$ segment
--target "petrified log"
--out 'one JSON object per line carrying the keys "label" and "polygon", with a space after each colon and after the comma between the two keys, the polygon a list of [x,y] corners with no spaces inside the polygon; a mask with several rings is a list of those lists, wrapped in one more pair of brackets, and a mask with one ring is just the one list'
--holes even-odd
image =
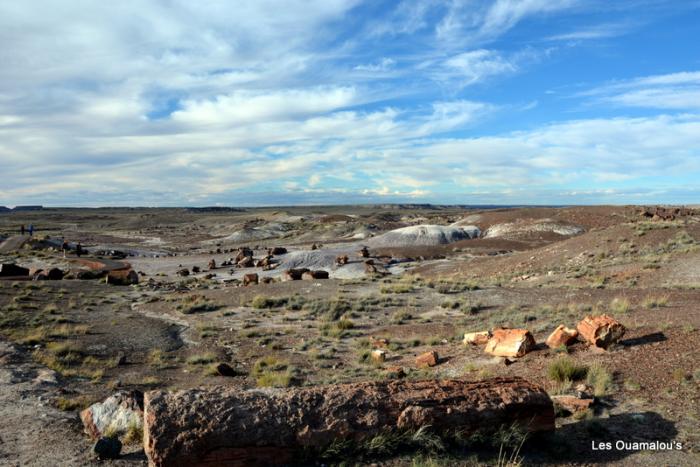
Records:
{"label": "petrified log", "polygon": [[464,333],[463,344],[468,345],[482,345],[487,344],[492,334],[488,331],[482,331],[478,332]]}
{"label": "petrified log", "polygon": [[567,346],[573,343],[576,339],[578,335],[578,330],[569,328],[563,325],[559,325],[548,337],[545,342],[548,347],[554,349],[563,346]]}
{"label": "petrified log", "polygon": [[496,378],[478,382],[467,382],[459,380],[392,381],[355,383],[330,386],[242,391],[237,388],[192,389],[174,392],[152,391],[146,394],[144,408],[144,448],[151,466],[225,466],[287,464],[294,453],[303,448],[321,448],[336,440],[359,441],[373,437],[389,429],[411,431],[427,426],[439,433],[459,430],[467,434],[479,431],[492,432],[504,425],[518,424],[530,432],[554,429],[554,412],[551,399],[543,389],[520,378]]}
{"label": "petrified log", "polygon": [[521,357],[534,348],[536,344],[532,335],[527,329],[512,329],[498,328],[493,330],[485,348],[485,352],[495,356],[506,357]]}
{"label": "petrified log", "polygon": [[304,273],[309,272],[309,269],[305,268],[298,268],[294,269],[289,269],[284,272],[282,276],[282,281],[301,280]]}
{"label": "petrified log", "polygon": [[259,279],[258,274],[254,273],[250,273],[252,274],[245,274],[243,277],[243,286],[247,286],[251,284],[257,284],[259,283]]}
{"label": "petrified log", "polygon": [[28,276],[30,272],[29,268],[25,268],[12,263],[4,263],[0,265],[0,277]]}
{"label": "petrified log", "polygon": [[127,269],[125,270],[117,270],[109,271],[106,276],[106,283],[114,285],[127,285],[138,284],[139,280],[138,274],[132,269]]}
{"label": "petrified log", "polygon": [[577,329],[579,333],[586,341],[595,346],[605,349],[620,339],[625,334],[625,327],[615,319],[607,315],[603,314],[598,316],[587,316],[577,324]]}

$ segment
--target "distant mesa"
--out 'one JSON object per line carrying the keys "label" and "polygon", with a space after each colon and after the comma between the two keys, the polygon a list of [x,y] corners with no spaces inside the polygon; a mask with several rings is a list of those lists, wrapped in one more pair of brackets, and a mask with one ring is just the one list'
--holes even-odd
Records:
{"label": "distant mesa", "polygon": [[220,206],[210,206],[208,207],[190,207],[186,208],[187,211],[192,212],[245,212],[247,209],[230,207]]}
{"label": "distant mesa", "polygon": [[44,206],[40,205],[19,205],[21,206],[16,206],[11,210],[14,211],[35,211],[42,210]]}
{"label": "distant mesa", "polygon": [[7,212],[11,211],[11,209],[6,207],[7,206],[0,206],[0,212]]}

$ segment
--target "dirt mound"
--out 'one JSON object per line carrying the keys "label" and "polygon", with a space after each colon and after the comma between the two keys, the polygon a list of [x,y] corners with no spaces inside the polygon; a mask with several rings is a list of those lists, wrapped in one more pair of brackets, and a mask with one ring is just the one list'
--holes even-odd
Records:
{"label": "dirt mound", "polygon": [[499,224],[495,224],[488,228],[484,234],[484,238],[519,238],[532,236],[532,235],[552,233],[563,236],[572,236],[580,234],[586,231],[581,227],[574,224],[553,219],[548,219],[528,220],[520,220],[515,222]]}
{"label": "dirt mound", "polygon": [[366,242],[372,247],[396,247],[419,246],[431,246],[447,244],[462,240],[475,238],[479,236],[481,232],[479,228],[475,226],[451,226],[429,225],[417,225],[396,229],[385,233],[371,239]]}

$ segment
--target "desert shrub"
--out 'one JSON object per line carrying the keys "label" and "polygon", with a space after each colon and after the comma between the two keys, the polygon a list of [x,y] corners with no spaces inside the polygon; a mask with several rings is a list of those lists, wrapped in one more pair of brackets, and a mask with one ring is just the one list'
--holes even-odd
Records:
{"label": "desert shrub", "polygon": [[260,295],[256,295],[251,302],[252,307],[257,309],[276,308],[281,307],[287,304],[288,300],[287,298],[277,298],[267,297]]}
{"label": "desert shrub", "polygon": [[285,361],[280,360],[273,356],[268,356],[260,359],[255,362],[252,373],[258,387],[288,387],[293,384],[295,376],[295,369]]}
{"label": "desert shrub", "polygon": [[586,377],[588,370],[586,366],[577,364],[574,360],[568,357],[562,357],[549,364],[547,373],[549,378],[554,381],[560,382],[580,380]]}
{"label": "desert shrub", "polygon": [[628,312],[630,308],[630,303],[628,299],[623,297],[616,297],[611,301],[609,309],[614,313],[621,314]]}
{"label": "desert shrub", "polygon": [[589,368],[586,377],[586,382],[593,388],[594,396],[601,397],[605,395],[612,389],[613,381],[612,376],[605,367],[598,363],[594,363]]}
{"label": "desert shrub", "polygon": [[201,312],[215,311],[221,307],[202,295],[196,294],[188,296],[183,299],[181,304],[176,308],[184,314],[189,314]]}
{"label": "desert shrub", "polygon": [[190,356],[186,361],[188,364],[195,365],[202,365],[211,363],[216,360],[216,355],[209,353],[199,354]]}
{"label": "desert shrub", "polygon": [[669,295],[654,296],[648,295],[642,302],[642,306],[645,308],[650,309],[664,307],[668,305]]}

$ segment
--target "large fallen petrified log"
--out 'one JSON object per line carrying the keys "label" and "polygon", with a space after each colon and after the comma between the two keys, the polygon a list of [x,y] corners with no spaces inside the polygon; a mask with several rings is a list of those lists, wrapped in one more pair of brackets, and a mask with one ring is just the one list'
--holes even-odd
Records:
{"label": "large fallen petrified log", "polygon": [[241,391],[233,388],[193,389],[175,392],[153,391],[145,394],[144,413],[144,448],[152,466],[215,466],[267,465],[289,462],[293,454],[303,448],[321,448],[336,440],[362,441],[390,430],[417,430],[428,425],[437,432],[460,431],[467,433],[496,431],[502,425],[520,424],[527,431],[541,431],[554,429],[554,414],[552,401],[544,390],[520,378],[496,378],[478,382],[467,382],[458,380],[392,381],[357,383],[317,387]]}

